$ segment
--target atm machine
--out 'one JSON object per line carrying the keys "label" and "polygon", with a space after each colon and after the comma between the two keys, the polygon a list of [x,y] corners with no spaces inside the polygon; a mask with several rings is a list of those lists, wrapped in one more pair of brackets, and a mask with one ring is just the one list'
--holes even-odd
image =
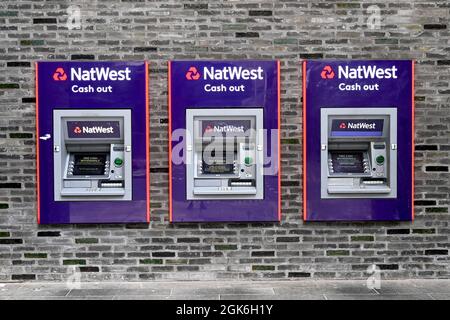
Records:
{"label": "atm machine", "polygon": [[237,199],[263,199],[264,194],[263,189],[264,180],[263,169],[263,110],[259,108],[248,108],[242,109],[235,108],[231,109],[186,109],[186,126],[188,134],[186,176],[187,200],[208,199],[232,200]]}
{"label": "atm machine", "polygon": [[118,201],[131,200],[132,193],[131,114],[131,110],[122,109],[84,110],[70,109],[72,110],[53,110],[54,143],[54,201],[80,201],[84,200],[95,201],[105,200],[112,201]]}
{"label": "atm machine", "polygon": [[303,84],[303,105],[302,194],[302,213],[304,221],[414,221],[414,126],[414,60],[304,60],[302,64]]}
{"label": "atm machine", "polygon": [[[279,78],[280,62],[269,60],[181,60],[168,62],[169,77],[168,98],[169,117],[168,122],[169,151],[169,221],[174,223],[195,222],[276,222],[281,220],[280,131],[280,91]],[[211,87],[222,88],[220,92],[210,91]]]}
{"label": "atm machine", "polygon": [[[40,61],[35,63],[36,73],[36,188],[37,198],[36,211],[38,224],[145,223],[150,222],[149,189],[149,134],[148,63],[144,61]],[[90,92],[83,92],[77,89],[90,87]],[[128,75],[119,79],[118,74]]]}
{"label": "atm machine", "polygon": [[321,199],[342,198],[397,198],[397,108],[321,108],[321,195]]}

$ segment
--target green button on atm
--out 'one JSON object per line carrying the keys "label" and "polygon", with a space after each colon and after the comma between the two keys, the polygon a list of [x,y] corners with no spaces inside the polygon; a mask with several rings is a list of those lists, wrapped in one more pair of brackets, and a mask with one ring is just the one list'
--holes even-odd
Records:
{"label": "green button on atm", "polygon": [[385,160],[384,156],[379,155],[381,156],[376,157],[376,161],[378,165],[382,165],[383,164]]}
{"label": "green button on atm", "polygon": [[120,158],[115,158],[114,163],[115,166],[117,167],[121,167],[123,164],[123,160]]}
{"label": "green button on atm", "polygon": [[247,157],[244,158],[244,161],[245,165],[249,166],[250,165],[252,164],[252,158],[247,156]]}

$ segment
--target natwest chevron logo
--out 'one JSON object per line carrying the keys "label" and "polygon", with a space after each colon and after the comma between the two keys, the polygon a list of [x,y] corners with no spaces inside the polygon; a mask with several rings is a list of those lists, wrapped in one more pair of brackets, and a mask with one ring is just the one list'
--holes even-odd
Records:
{"label": "natwest chevron logo", "polygon": [[204,80],[213,80],[217,81],[230,80],[264,80],[264,69],[260,66],[251,69],[245,68],[241,66],[227,66],[221,67],[209,66],[211,67],[204,66],[201,74],[195,66],[191,66],[188,70],[185,76],[187,80],[199,80],[202,76]]}
{"label": "natwest chevron logo", "polygon": [[186,79],[189,80],[196,80],[200,79],[201,75],[198,71],[196,67],[192,66],[188,69],[188,70],[186,74]]}
{"label": "natwest chevron logo", "polygon": [[377,130],[377,125],[376,121],[372,122],[362,121],[352,122],[354,121],[347,121],[345,122],[341,122],[338,127],[341,130]]}
{"label": "natwest chevron logo", "polygon": [[87,134],[114,134],[114,128],[111,126],[106,128],[102,126],[91,126],[93,127],[84,126],[81,128],[78,126],[74,128],[73,132],[76,134],[82,134],[80,133]]}
{"label": "natwest chevron logo", "polygon": [[[70,81],[131,81],[131,69],[127,67],[121,70],[114,70],[109,67],[93,67],[89,69],[77,68],[73,67],[69,69]],[[53,80],[58,81],[64,81],[68,80],[68,73],[61,67],[57,67],[53,75]]]}
{"label": "natwest chevron logo", "polygon": [[67,75],[62,67],[58,67],[55,71],[53,75],[53,80],[58,81],[63,81],[67,80]]}
{"label": "natwest chevron logo", "polygon": [[359,129],[372,130],[376,130],[376,124],[375,122],[371,123],[363,122],[349,122],[347,123],[348,129]]}
{"label": "natwest chevron logo", "polygon": [[327,65],[323,68],[323,69],[321,73],[321,78],[324,79],[333,79],[335,75],[335,74],[331,66]]}
{"label": "natwest chevron logo", "polygon": [[207,125],[204,130],[205,133],[243,133],[244,131],[244,126],[238,126],[223,124],[225,125]]}
{"label": "natwest chevron logo", "polygon": [[223,132],[244,132],[244,128],[245,127],[241,126],[228,125],[218,126],[217,125],[213,127],[213,131],[222,133]]}

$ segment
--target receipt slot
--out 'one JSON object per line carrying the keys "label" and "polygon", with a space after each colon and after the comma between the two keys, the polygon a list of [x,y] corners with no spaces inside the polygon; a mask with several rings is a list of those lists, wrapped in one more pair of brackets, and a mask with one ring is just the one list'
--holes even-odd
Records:
{"label": "receipt slot", "polygon": [[321,108],[321,195],[322,199],[335,198],[396,198],[397,191],[397,108]]}
{"label": "receipt slot", "polygon": [[302,167],[303,211],[304,221],[411,221],[414,217],[414,62],[407,60],[303,60],[303,161]]}
{"label": "receipt slot", "polygon": [[280,65],[279,61],[257,60],[243,61],[170,61],[168,66],[169,70],[169,131],[169,222],[276,222],[281,220],[280,165],[280,110],[279,73]]}
{"label": "receipt slot", "polygon": [[98,223],[149,223],[149,176],[148,91],[148,65],[145,61],[113,62],[98,62],[56,61],[56,62],[36,62],[36,76],[37,198],[37,223],[43,224]]}

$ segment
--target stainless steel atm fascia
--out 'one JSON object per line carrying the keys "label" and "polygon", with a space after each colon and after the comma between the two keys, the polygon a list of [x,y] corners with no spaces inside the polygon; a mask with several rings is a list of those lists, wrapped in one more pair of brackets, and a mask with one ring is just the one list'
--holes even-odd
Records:
{"label": "stainless steel atm fascia", "polygon": [[[187,131],[186,150],[186,166],[187,200],[198,200],[204,199],[214,200],[252,199],[256,200],[264,198],[264,186],[263,163],[264,155],[263,116],[263,108],[258,108],[207,108],[203,109],[186,109],[186,127]],[[194,121],[195,117],[206,117],[213,120],[219,120],[223,118],[234,119],[238,120],[247,117],[255,117],[255,139],[256,155],[255,159],[256,171],[256,189],[252,192],[243,192],[238,188],[234,188],[237,190],[225,190],[220,192],[216,192],[212,194],[194,194],[194,181],[196,173],[196,166],[194,162],[194,141],[195,137],[194,128]],[[224,177],[226,180],[228,177]]]}
{"label": "stainless steel atm fascia", "polygon": [[[127,109],[78,109],[70,110],[55,109],[53,112],[53,143],[54,165],[54,201],[119,201],[132,200],[132,167],[131,114],[131,110]],[[68,154],[65,142],[67,138],[67,133],[63,124],[64,118],[86,121],[99,121],[120,120],[122,124],[122,138],[124,149],[123,153],[124,161],[123,173],[124,187],[121,191],[119,188],[79,188],[71,194],[70,190],[66,193],[63,192],[64,188],[63,181],[64,175],[67,170],[66,166]],[[86,138],[79,143],[87,146],[89,143],[96,144],[112,144],[106,139],[99,140]],[[95,153],[95,146],[91,149]],[[110,150],[110,155],[115,151]]]}
{"label": "stainless steel atm fascia", "polygon": [[[384,108],[371,108],[365,107],[363,108],[321,108],[321,139],[320,143],[321,165],[321,198],[325,199],[328,198],[397,198],[397,108],[388,107]],[[339,194],[330,194],[328,191],[328,152],[329,152],[328,139],[329,133],[331,129],[329,119],[330,116],[341,116],[344,118],[364,119],[364,117],[375,117],[379,116],[389,118],[389,127],[386,131],[386,152],[389,163],[388,168],[389,190],[380,192],[371,192],[370,189],[364,190],[359,190],[359,193],[344,192]],[[354,138],[352,142],[355,143],[359,141],[370,139],[358,138]]]}

